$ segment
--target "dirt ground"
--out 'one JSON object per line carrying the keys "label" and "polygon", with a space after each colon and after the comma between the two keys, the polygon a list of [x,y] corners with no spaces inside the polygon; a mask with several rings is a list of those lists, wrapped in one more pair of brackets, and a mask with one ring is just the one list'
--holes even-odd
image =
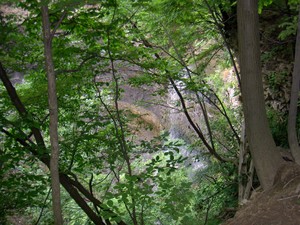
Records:
{"label": "dirt ground", "polygon": [[258,193],[254,197],[250,199],[250,201],[239,209],[234,218],[231,219],[222,225],[300,225],[300,166],[290,163],[283,166],[278,173],[276,177],[274,186],[270,190]]}

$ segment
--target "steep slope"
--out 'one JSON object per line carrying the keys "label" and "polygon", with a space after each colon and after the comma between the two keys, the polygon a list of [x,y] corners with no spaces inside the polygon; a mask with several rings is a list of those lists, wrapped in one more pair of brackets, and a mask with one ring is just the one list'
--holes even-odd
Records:
{"label": "steep slope", "polygon": [[227,221],[223,225],[300,225],[300,215],[299,217],[300,209],[300,166],[290,163],[288,163],[282,167],[280,171],[279,171],[275,180],[275,184],[272,189],[267,191],[256,193],[254,197],[247,202],[236,214],[234,218]]}

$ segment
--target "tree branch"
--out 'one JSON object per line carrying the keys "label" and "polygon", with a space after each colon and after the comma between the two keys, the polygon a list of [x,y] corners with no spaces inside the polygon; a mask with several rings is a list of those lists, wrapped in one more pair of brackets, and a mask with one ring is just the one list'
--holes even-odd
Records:
{"label": "tree branch", "polygon": [[72,73],[79,72],[82,68],[85,63],[91,59],[98,57],[97,55],[92,55],[84,59],[83,60],[78,66],[76,69],[64,70],[60,70],[56,71],[56,75],[58,75],[64,73]]}
{"label": "tree branch", "polygon": [[64,10],[59,20],[56,24],[50,35],[50,39],[52,40],[58,28],[62,22],[65,17],[67,13],[67,12],[68,11]]}
{"label": "tree branch", "polygon": [[[23,119],[26,119],[32,117],[28,113],[25,107],[17,94],[15,89],[9,79],[6,72],[3,67],[0,61],[0,78],[2,81],[13,104]],[[30,127],[30,128],[34,136],[38,146],[39,147],[41,152],[40,154],[46,153],[46,147],[43,138],[39,129],[33,126]]]}
{"label": "tree branch", "polygon": [[[79,191],[91,201],[96,203],[102,210],[109,212],[112,217],[117,217],[117,214],[108,209],[101,207],[102,203],[88,192],[82,185],[79,181],[75,181],[70,178],[67,174],[60,172],[59,174],[61,183],[66,190],[79,206],[96,225],[104,225],[102,218],[95,213],[85,201],[79,193]],[[50,158],[46,151],[43,138],[39,129],[32,127],[33,134],[37,140],[37,146],[38,147],[34,148],[26,142],[26,140],[16,137],[3,128],[2,127],[0,131],[16,141],[20,144],[42,162],[49,168],[50,166]],[[24,106],[7,76],[7,75],[0,61],[0,78],[2,81],[14,106],[23,118],[27,118],[24,116],[29,115]],[[126,223],[121,220],[121,221],[116,224],[120,225],[126,225]],[[42,147],[43,154],[40,153]],[[36,149],[40,150],[40,151],[36,151]]]}
{"label": "tree branch", "polygon": [[190,124],[193,128],[196,133],[210,153],[217,159],[221,162],[225,162],[229,160],[227,160],[223,159],[210,145],[206,140],[202,132],[197,126],[192,119],[189,114],[186,106],[185,101],[183,97],[175,83],[173,79],[169,76],[168,77],[179,98],[185,115]]}

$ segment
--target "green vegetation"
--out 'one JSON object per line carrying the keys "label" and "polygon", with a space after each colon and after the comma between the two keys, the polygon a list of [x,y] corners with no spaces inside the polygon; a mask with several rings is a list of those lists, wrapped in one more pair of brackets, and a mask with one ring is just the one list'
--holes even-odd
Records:
{"label": "green vegetation", "polygon": [[[13,224],[14,218],[23,219],[29,224],[53,224],[49,163],[50,157],[50,140],[48,100],[42,28],[41,6],[48,3],[51,28],[53,37],[51,46],[55,70],[59,125],[59,166],[61,187],[61,202],[64,224],[122,224],[146,225],[155,224],[182,225],[218,224],[233,216],[240,201],[248,199],[247,186],[252,185],[250,192],[260,184],[251,169],[251,158],[243,132],[244,125],[240,93],[240,76],[236,70],[234,27],[227,29],[227,17],[236,19],[236,1],[152,0],[113,0],[97,1],[93,0],[79,1],[73,0],[47,1],[23,0],[19,1],[5,1],[0,3],[0,105],[0,224]],[[129,88],[145,89],[156,105],[166,105],[159,118],[165,127],[152,124],[140,114],[121,106]],[[274,108],[271,100],[267,99],[269,120],[276,144],[284,147],[288,147],[287,134],[284,128],[287,123],[287,106]],[[288,15],[283,17],[276,26],[280,31],[274,39],[288,45],[294,42],[297,24],[297,1],[293,0],[285,5]],[[271,93],[278,91],[288,79],[290,71],[280,71],[273,67],[264,77],[267,88]],[[173,121],[165,120],[174,109],[185,123],[176,128],[181,135],[175,138],[170,130]],[[262,59],[264,65],[271,63],[283,53],[277,45],[265,50]],[[264,0],[259,3],[259,12],[263,18],[265,8],[275,9],[285,1],[274,4],[272,0]],[[168,104],[171,90],[177,96],[175,102]],[[14,82],[16,74],[23,78],[22,82]],[[203,164],[201,168],[196,168],[195,161],[199,161]],[[275,96],[277,102],[286,102],[281,97]],[[9,76],[14,88],[6,80]]]}

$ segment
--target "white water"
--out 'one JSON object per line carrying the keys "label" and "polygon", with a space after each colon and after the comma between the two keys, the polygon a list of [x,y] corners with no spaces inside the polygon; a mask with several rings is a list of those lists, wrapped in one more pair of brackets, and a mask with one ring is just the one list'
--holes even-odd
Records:
{"label": "white water", "polygon": [[[206,167],[206,163],[203,160],[199,159],[199,151],[195,150],[189,148],[190,141],[188,137],[190,132],[195,132],[190,127],[190,125],[184,114],[180,110],[182,109],[179,97],[173,87],[170,87],[168,91],[168,99],[167,103],[171,109],[169,112],[169,118],[170,122],[169,135],[172,140],[176,140],[181,139],[185,141],[185,144],[179,148],[181,155],[188,158],[184,166],[191,168],[191,173],[188,175],[192,178],[195,173],[196,172]],[[180,81],[176,81],[176,85],[184,96],[184,91],[185,85]],[[200,112],[192,112],[198,114],[198,117],[200,117]]]}

